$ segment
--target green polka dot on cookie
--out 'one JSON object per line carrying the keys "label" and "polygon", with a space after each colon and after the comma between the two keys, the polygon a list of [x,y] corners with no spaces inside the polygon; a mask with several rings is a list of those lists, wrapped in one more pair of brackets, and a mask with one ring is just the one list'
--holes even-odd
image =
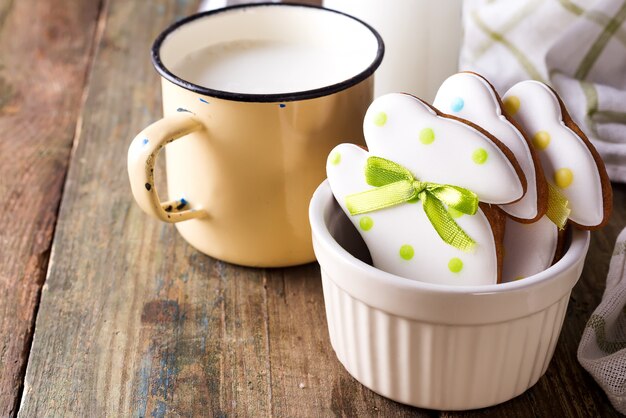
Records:
{"label": "green polka dot on cookie", "polygon": [[487,160],[488,158],[488,154],[486,150],[482,148],[478,148],[473,152],[472,157],[473,162],[480,165],[484,164]]}
{"label": "green polka dot on cookie", "polygon": [[338,165],[341,161],[341,154],[338,152],[333,152],[329,157],[330,163],[334,165]]}
{"label": "green polka dot on cookie", "polygon": [[410,245],[404,245],[400,247],[399,253],[400,257],[405,260],[410,260],[413,258],[414,254],[414,250],[412,246]]}
{"label": "green polka dot on cookie", "polygon": [[419,135],[419,139],[421,143],[427,145],[433,143],[435,139],[435,135],[433,130],[430,128],[425,128],[421,130]]}
{"label": "green polka dot on cookie", "polygon": [[363,216],[359,221],[359,225],[362,230],[367,231],[368,231],[373,227],[374,223],[371,217],[367,216]]}
{"label": "green polka dot on cookie", "polygon": [[375,125],[381,127],[385,125],[387,121],[387,114],[384,112],[379,112],[374,116],[374,120],[373,121]]}
{"label": "green polka dot on cookie", "polygon": [[535,147],[539,150],[544,150],[548,147],[551,138],[549,133],[545,131],[538,131],[533,137],[532,142]]}
{"label": "green polka dot on cookie", "polygon": [[454,273],[457,273],[461,271],[463,267],[463,263],[461,259],[455,257],[449,260],[448,266],[449,270]]}

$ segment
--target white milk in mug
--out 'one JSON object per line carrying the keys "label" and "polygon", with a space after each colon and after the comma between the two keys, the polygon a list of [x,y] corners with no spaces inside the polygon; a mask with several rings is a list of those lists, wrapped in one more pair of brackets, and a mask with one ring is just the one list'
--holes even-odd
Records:
{"label": "white milk in mug", "polygon": [[221,43],[197,50],[183,58],[173,69],[180,77],[195,84],[218,90],[240,93],[255,94],[285,93],[295,91],[311,90],[338,83],[352,76],[355,71],[355,66],[360,66],[363,54],[358,48],[348,51],[344,49],[329,49],[327,45],[313,44],[305,45],[301,42],[270,40],[238,40]]}

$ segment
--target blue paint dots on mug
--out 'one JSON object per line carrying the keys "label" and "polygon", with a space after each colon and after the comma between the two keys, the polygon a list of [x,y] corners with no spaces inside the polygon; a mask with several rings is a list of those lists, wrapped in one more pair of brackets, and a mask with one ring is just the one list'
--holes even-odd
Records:
{"label": "blue paint dots on mug", "polygon": [[451,106],[451,110],[454,112],[458,112],[462,110],[464,106],[464,101],[461,97],[457,97],[452,101]]}
{"label": "blue paint dots on mug", "polygon": [[176,210],[180,210],[184,208],[188,203],[185,198],[181,198],[179,201],[179,203],[176,207]]}
{"label": "blue paint dots on mug", "polygon": [[192,112],[184,108],[180,107],[178,109],[177,107],[177,112],[185,112],[192,113]]}
{"label": "blue paint dots on mug", "polygon": [[145,137],[142,141],[142,145],[145,146],[149,143],[149,140],[146,138]]}
{"label": "blue paint dots on mug", "polygon": [[286,104],[282,103],[280,103],[279,106],[281,108],[285,108],[286,106]]}
{"label": "blue paint dots on mug", "polygon": [[206,100],[202,98],[199,98],[200,101],[206,104],[208,104],[210,103]]}

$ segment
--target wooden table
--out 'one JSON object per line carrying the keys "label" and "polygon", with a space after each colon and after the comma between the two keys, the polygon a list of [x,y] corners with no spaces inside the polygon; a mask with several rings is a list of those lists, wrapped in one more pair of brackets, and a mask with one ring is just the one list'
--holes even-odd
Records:
{"label": "wooden table", "polygon": [[594,234],[583,276],[572,294],[562,335],[547,374],[527,393],[502,405],[480,411],[452,413],[419,410],[390,401],[362,387],[342,368],[329,345],[318,266],[314,264],[285,269],[251,269],[238,267],[206,257],[189,247],[172,227],[143,215],[131,198],[126,172],[126,151],[130,140],[141,128],[160,117],[160,87],[149,59],[149,48],[156,35],[173,20],[197,10],[198,1],[58,0],[1,0],[0,5],[0,287],[0,416],[38,417],[43,416],[111,417],[124,416],[375,416],[617,416],[606,397],[576,360],[577,345],[586,322],[601,297],[616,233],[626,225],[626,186],[615,185],[615,212],[608,227]]}

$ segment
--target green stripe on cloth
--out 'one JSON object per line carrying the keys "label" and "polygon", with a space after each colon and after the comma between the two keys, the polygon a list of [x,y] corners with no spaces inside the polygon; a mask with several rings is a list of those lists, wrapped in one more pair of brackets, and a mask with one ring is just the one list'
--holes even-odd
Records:
{"label": "green stripe on cloth", "polygon": [[514,45],[501,34],[490,29],[482,20],[476,11],[473,11],[472,17],[477,26],[496,43],[501,43],[517,60],[521,66],[533,80],[541,81],[547,84],[539,72],[528,58]]}
{"label": "green stripe on cloth", "polygon": [[[589,10],[584,16],[589,19],[602,26],[608,25],[611,19],[610,17],[603,13],[596,10]],[[623,26],[620,26],[614,35],[614,38],[618,40],[626,47],[626,31]]]}
{"label": "green stripe on cloth", "polygon": [[[607,15],[597,10],[590,10],[586,11],[580,6],[574,3],[570,0],[558,0],[561,5],[565,9],[577,16],[581,16],[584,15],[584,17],[604,27],[609,24],[611,18]],[[615,32],[614,37],[626,46],[626,31],[621,27]]]}
{"label": "green stripe on cloth", "polygon": [[578,79],[584,79],[588,74],[613,35],[620,27],[626,18],[626,1],[624,1],[621,7],[613,19],[611,19],[604,28],[581,62],[574,76]]}
{"label": "green stripe on cloth", "polygon": [[593,116],[593,120],[597,123],[621,123],[626,124],[626,113],[622,112],[612,111],[604,111],[598,110]]}
{"label": "green stripe on cloth", "polygon": [[593,117],[598,110],[598,94],[594,84],[591,83],[584,80],[579,80],[580,85],[586,99],[586,103],[585,122],[588,127],[592,133],[594,137],[598,137]]}
{"label": "green stripe on cloth", "polygon": [[[537,7],[541,0],[533,0],[529,1],[498,28],[497,32],[503,36],[513,29],[528,16],[533,12],[537,10]],[[479,47],[474,50],[473,57],[473,61],[478,59],[495,44],[494,38],[490,37],[479,46]],[[475,10],[474,13],[478,13]]]}
{"label": "green stripe on cloth", "polygon": [[612,354],[616,352],[626,348],[626,341],[609,341],[606,336],[606,324],[605,319],[601,316],[596,314],[592,314],[590,318],[586,325],[587,328],[592,328],[596,335],[596,341],[599,348],[603,351],[608,354]]}
{"label": "green stripe on cloth", "polygon": [[582,15],[585,11],[583,8],[574,3],[570,0],[559,0],[559,2],[563,8],[564,8],[570,12],[578,16]]}

